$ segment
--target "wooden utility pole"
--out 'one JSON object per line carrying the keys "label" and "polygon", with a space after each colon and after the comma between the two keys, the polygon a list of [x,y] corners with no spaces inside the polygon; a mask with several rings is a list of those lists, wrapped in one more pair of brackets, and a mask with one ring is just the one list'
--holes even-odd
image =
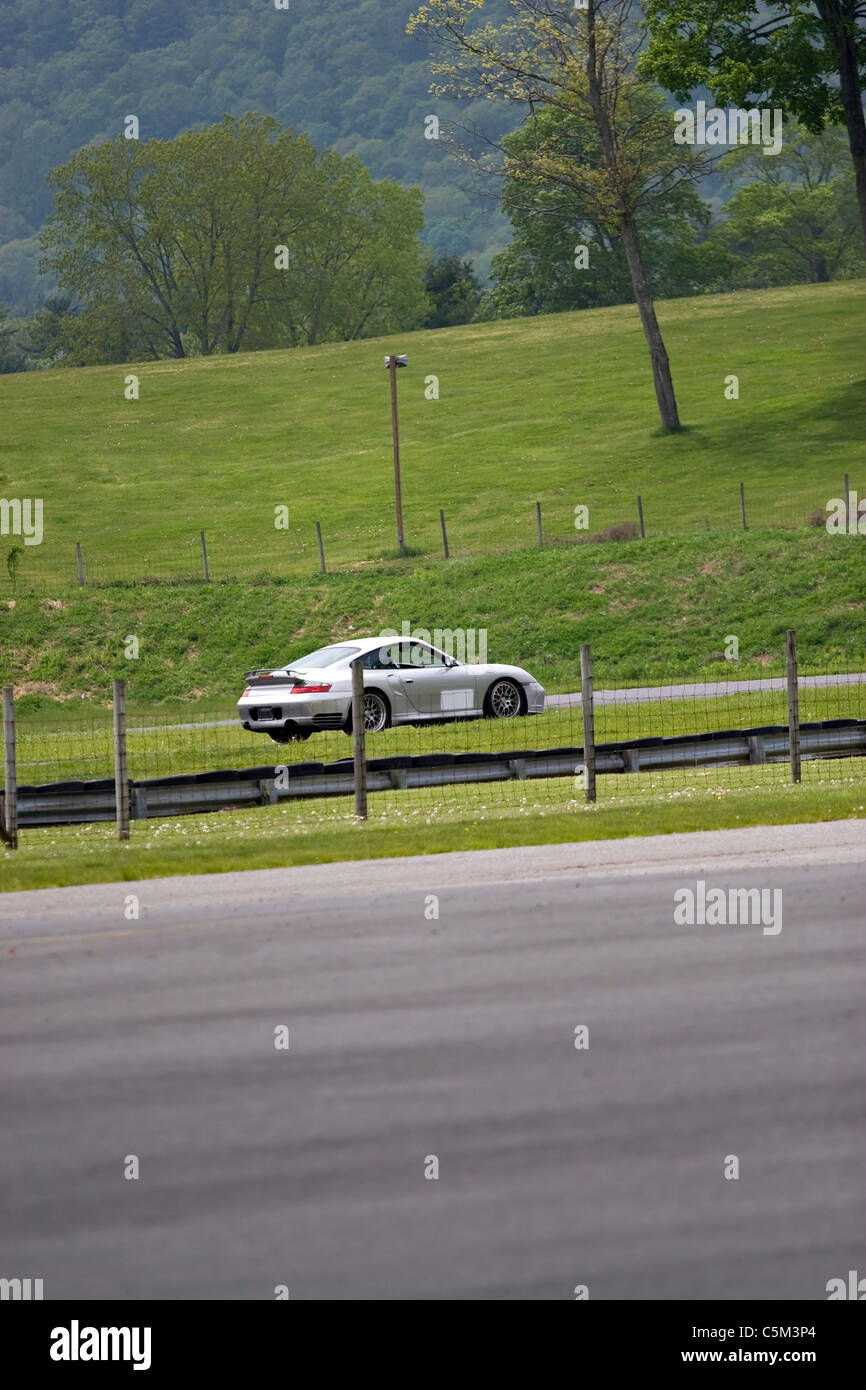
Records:
{"label": "wooden utility pole", "polygon": [[801,780],[801,763],[797,659],[795,630],[786,630],[786,651],[790,764],[792,781],[798,784]]}
{"label": "wooden utility pole", "polygon": [[[398,548],[402,552],[404,548],[404,540],[399,442],[396,373],[397,375],[398,357],[392,354],[386,360],[390,373],[392,417],[392,429],[394,462],[396,519]],[[405,365],[406,358],[402,358],[400,365]]]}
{"label": "wooden utility pole", "polygon": [[4,797],[4,827],[3,842],[9,849],[18,849],[17,780],[13,686],[5,686],[3,690],[3,727],[5,780]]}
{"label": "wooden utility pole", "polygon": [[591,648],[588,643],[580,646],[581,690],[581,706],[583,730],[583,743],[585,798],[586,802],[596,802],[596,788],[593,688]]}
{"label": "wooden utility pole", "polygon": [[125,680],[113,680],[113,712],[114,734],[116,819],[118,840],[125,841],[129,839],[130,808],[129,803],[129,788],[127,763],[125,692]]}
{"label": "wooden utility pole", "polygon": [[352,662],[352,721],[353,743],[354,797],[356,818],[367,819],[364,705],[363,667],[360,658]]}

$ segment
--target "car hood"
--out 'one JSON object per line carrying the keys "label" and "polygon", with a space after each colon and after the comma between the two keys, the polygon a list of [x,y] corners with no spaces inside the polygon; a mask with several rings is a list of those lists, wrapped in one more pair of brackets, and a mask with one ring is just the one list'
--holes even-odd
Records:
{"label": "car hood", "polygon": [[500,677],[510,677],[524,682],[536,680],[526,669],[515,666],[497,663],[477,664],[467,664],[466,669],[494,679]]}

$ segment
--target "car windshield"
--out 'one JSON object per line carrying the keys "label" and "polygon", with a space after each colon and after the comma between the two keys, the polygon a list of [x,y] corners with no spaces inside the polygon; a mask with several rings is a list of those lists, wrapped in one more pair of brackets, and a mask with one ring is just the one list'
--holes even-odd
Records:
{"label": "car windshield", "polygon": [[321,669],[332,665],[342,660],[356,655],[360,652],[360,648],[349,646],[330,646],[315,651],[297,660],[288,663],[286,669],[294,671],[309,669]]}

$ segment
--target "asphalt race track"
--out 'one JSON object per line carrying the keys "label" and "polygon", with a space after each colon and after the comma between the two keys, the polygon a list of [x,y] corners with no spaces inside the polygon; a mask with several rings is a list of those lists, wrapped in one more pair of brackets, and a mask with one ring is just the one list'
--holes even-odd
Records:
{"label": "asphalt race track", "polygon": [[[285,1284],[292,1299],[573,1299],[578,1284],[594,1299],[826,1299],[827,1280],[865,1269],[864,936],[866,932],[866,823],[853,821],[256,872],[0,895],[0,1102],[2,1113],[0,1276],[43,1278],[45,1298],[270,1299]],[[675,924],[674,892],[697,883],[782,891],[782,927]],[[140,919],[126,920],[131,894],[139,899]],[[130,1155],[138,1158],[139,1178],[124,1178]],[[579,1027],[589,1028],[589,1048],[574,1046]],[[288,1027],[289,1048],[274,1047],[279,1028]],[[740,1177],[724,1177],[735,1155]]]}

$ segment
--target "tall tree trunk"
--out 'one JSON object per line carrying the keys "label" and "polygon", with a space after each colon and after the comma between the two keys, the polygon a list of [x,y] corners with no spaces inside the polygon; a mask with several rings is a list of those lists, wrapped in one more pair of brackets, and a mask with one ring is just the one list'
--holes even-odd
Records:
{"label": "tall tree trunk", "polygon": [[[655,390],[662,423],[667,430],[679,430],[680,424],[668,357],[655,312],[653,300],[645,275],[639,236],[632,205],[621,195],[618,220],[631,280],[651,358]],[[606,165],[615,187],[622,184],[620,161],[615,131],[603,88],[603,61],[599,56],[596,35],[595,0],[589,0],[587,14],[587,51],[586,72],[590,102],[602,145]]]}
{"label": "tall tree trunk", "polygon": [[624,215],[619,222],[626,257],[634,292],[651,358],[654,384],[662,422],[666,429],[675,430],[681,428],[668,357],[656,315],[652,295],[646,280],[638,231],[632,215]]}
{"label": "tall tree trunk", "polygon": [[835,49],[840,80],[840,94],[855,174],[858,200],[865,245],[866,241],[866,123],[855,43],[856,21],[852,0],[814,0],[825,33]]}

